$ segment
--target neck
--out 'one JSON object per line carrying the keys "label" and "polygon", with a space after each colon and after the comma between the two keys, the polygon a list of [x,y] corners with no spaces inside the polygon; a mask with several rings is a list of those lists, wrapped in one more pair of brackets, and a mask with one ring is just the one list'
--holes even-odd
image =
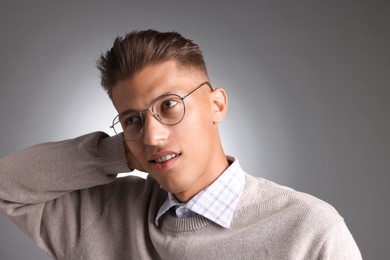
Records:
{"label": "neck", "polygon": [[223,150],[217,158],[213,159],[211,164],[208,169],[207,169],[193,186],[185,191],[178,193],[173,194],[177,200],[183,203],[187,202],[191,199],[197,194],[206,188],[210,185],[229,167],[229,163]]}

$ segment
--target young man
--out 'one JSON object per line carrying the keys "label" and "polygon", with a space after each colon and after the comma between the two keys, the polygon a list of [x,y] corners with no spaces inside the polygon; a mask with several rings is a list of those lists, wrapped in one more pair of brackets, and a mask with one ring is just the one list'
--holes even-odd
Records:
{"label": "young man", "polygon": [[[250,175],[242,170],[237,159],[225,155],[218,135],[218,123],[222,121],[227,111],[227,95],[223,89],[213,89],[209,82],[202,54],[196,44],[176,33],[165,33],[150,30],[133,33],[117,38],[113,47],[97,61],[102,77],[102,83],[118,112],[112,126],[118,134],[112,137],[99,132],[60,142],[40,144],[0,160],[0,210],[9,217],[48,254],[57,259],[287,259],[361,259],[360,253],[341,216],[329,205],[313,197]],[[129,171],[136,168],[150,174],[146,180],[136,177],[116,178],[116,173]]]}

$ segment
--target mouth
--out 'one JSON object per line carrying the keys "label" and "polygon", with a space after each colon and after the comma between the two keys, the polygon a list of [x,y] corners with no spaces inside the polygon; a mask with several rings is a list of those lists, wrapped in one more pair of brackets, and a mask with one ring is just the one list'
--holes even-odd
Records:
{"label": "mouth", "polygon": [[161,170],[166,169],[164,170],[171,168],[175,162],[181,154],[180,153],[176,153],[170,152],[169,153],[165,153],[160,155],[156,155],[153,159],[149,161],[153,166],[155,168]]}
{"label": "mouth", "polygon": [[157,163],[162,163],[172,159],[176,157],[177,156],[179,155],[177,154],[167,154],[169,155],[165,155],[158,158],[154,160],[151,161]]}

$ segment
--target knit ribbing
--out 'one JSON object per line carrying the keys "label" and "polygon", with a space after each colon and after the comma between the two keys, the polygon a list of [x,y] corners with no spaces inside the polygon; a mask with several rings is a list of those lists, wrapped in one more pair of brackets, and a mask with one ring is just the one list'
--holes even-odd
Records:
{"label": "knit ribbing", "polygon": [[174,232],[185,232],[192,231],[203,228],[207,226],[212,224],[213,222],[204,217],[198,215],[186,218],[180,218],[176,217],[169,213],[168,213],[163,216],[162,221],[162,228],[166,229],[167,231]]}

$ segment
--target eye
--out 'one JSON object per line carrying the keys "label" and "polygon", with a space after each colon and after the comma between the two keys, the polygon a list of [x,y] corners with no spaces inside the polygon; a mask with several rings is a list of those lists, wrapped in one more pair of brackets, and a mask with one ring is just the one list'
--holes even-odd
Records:
{"label": "eye", "polygon": [[164,100],[161,104],[161,109],[162,111],[171,109],[172,108],[178,103],[178,101],[173,99],[166,99],[168,100]]}
{"label": "eye", "polygon": [[137,115],[138,116],[131,116],[124,118],[123,123],[124,126],[132,126],[136,124],[140,124],[142,121],[142,120],[141,116]]}

